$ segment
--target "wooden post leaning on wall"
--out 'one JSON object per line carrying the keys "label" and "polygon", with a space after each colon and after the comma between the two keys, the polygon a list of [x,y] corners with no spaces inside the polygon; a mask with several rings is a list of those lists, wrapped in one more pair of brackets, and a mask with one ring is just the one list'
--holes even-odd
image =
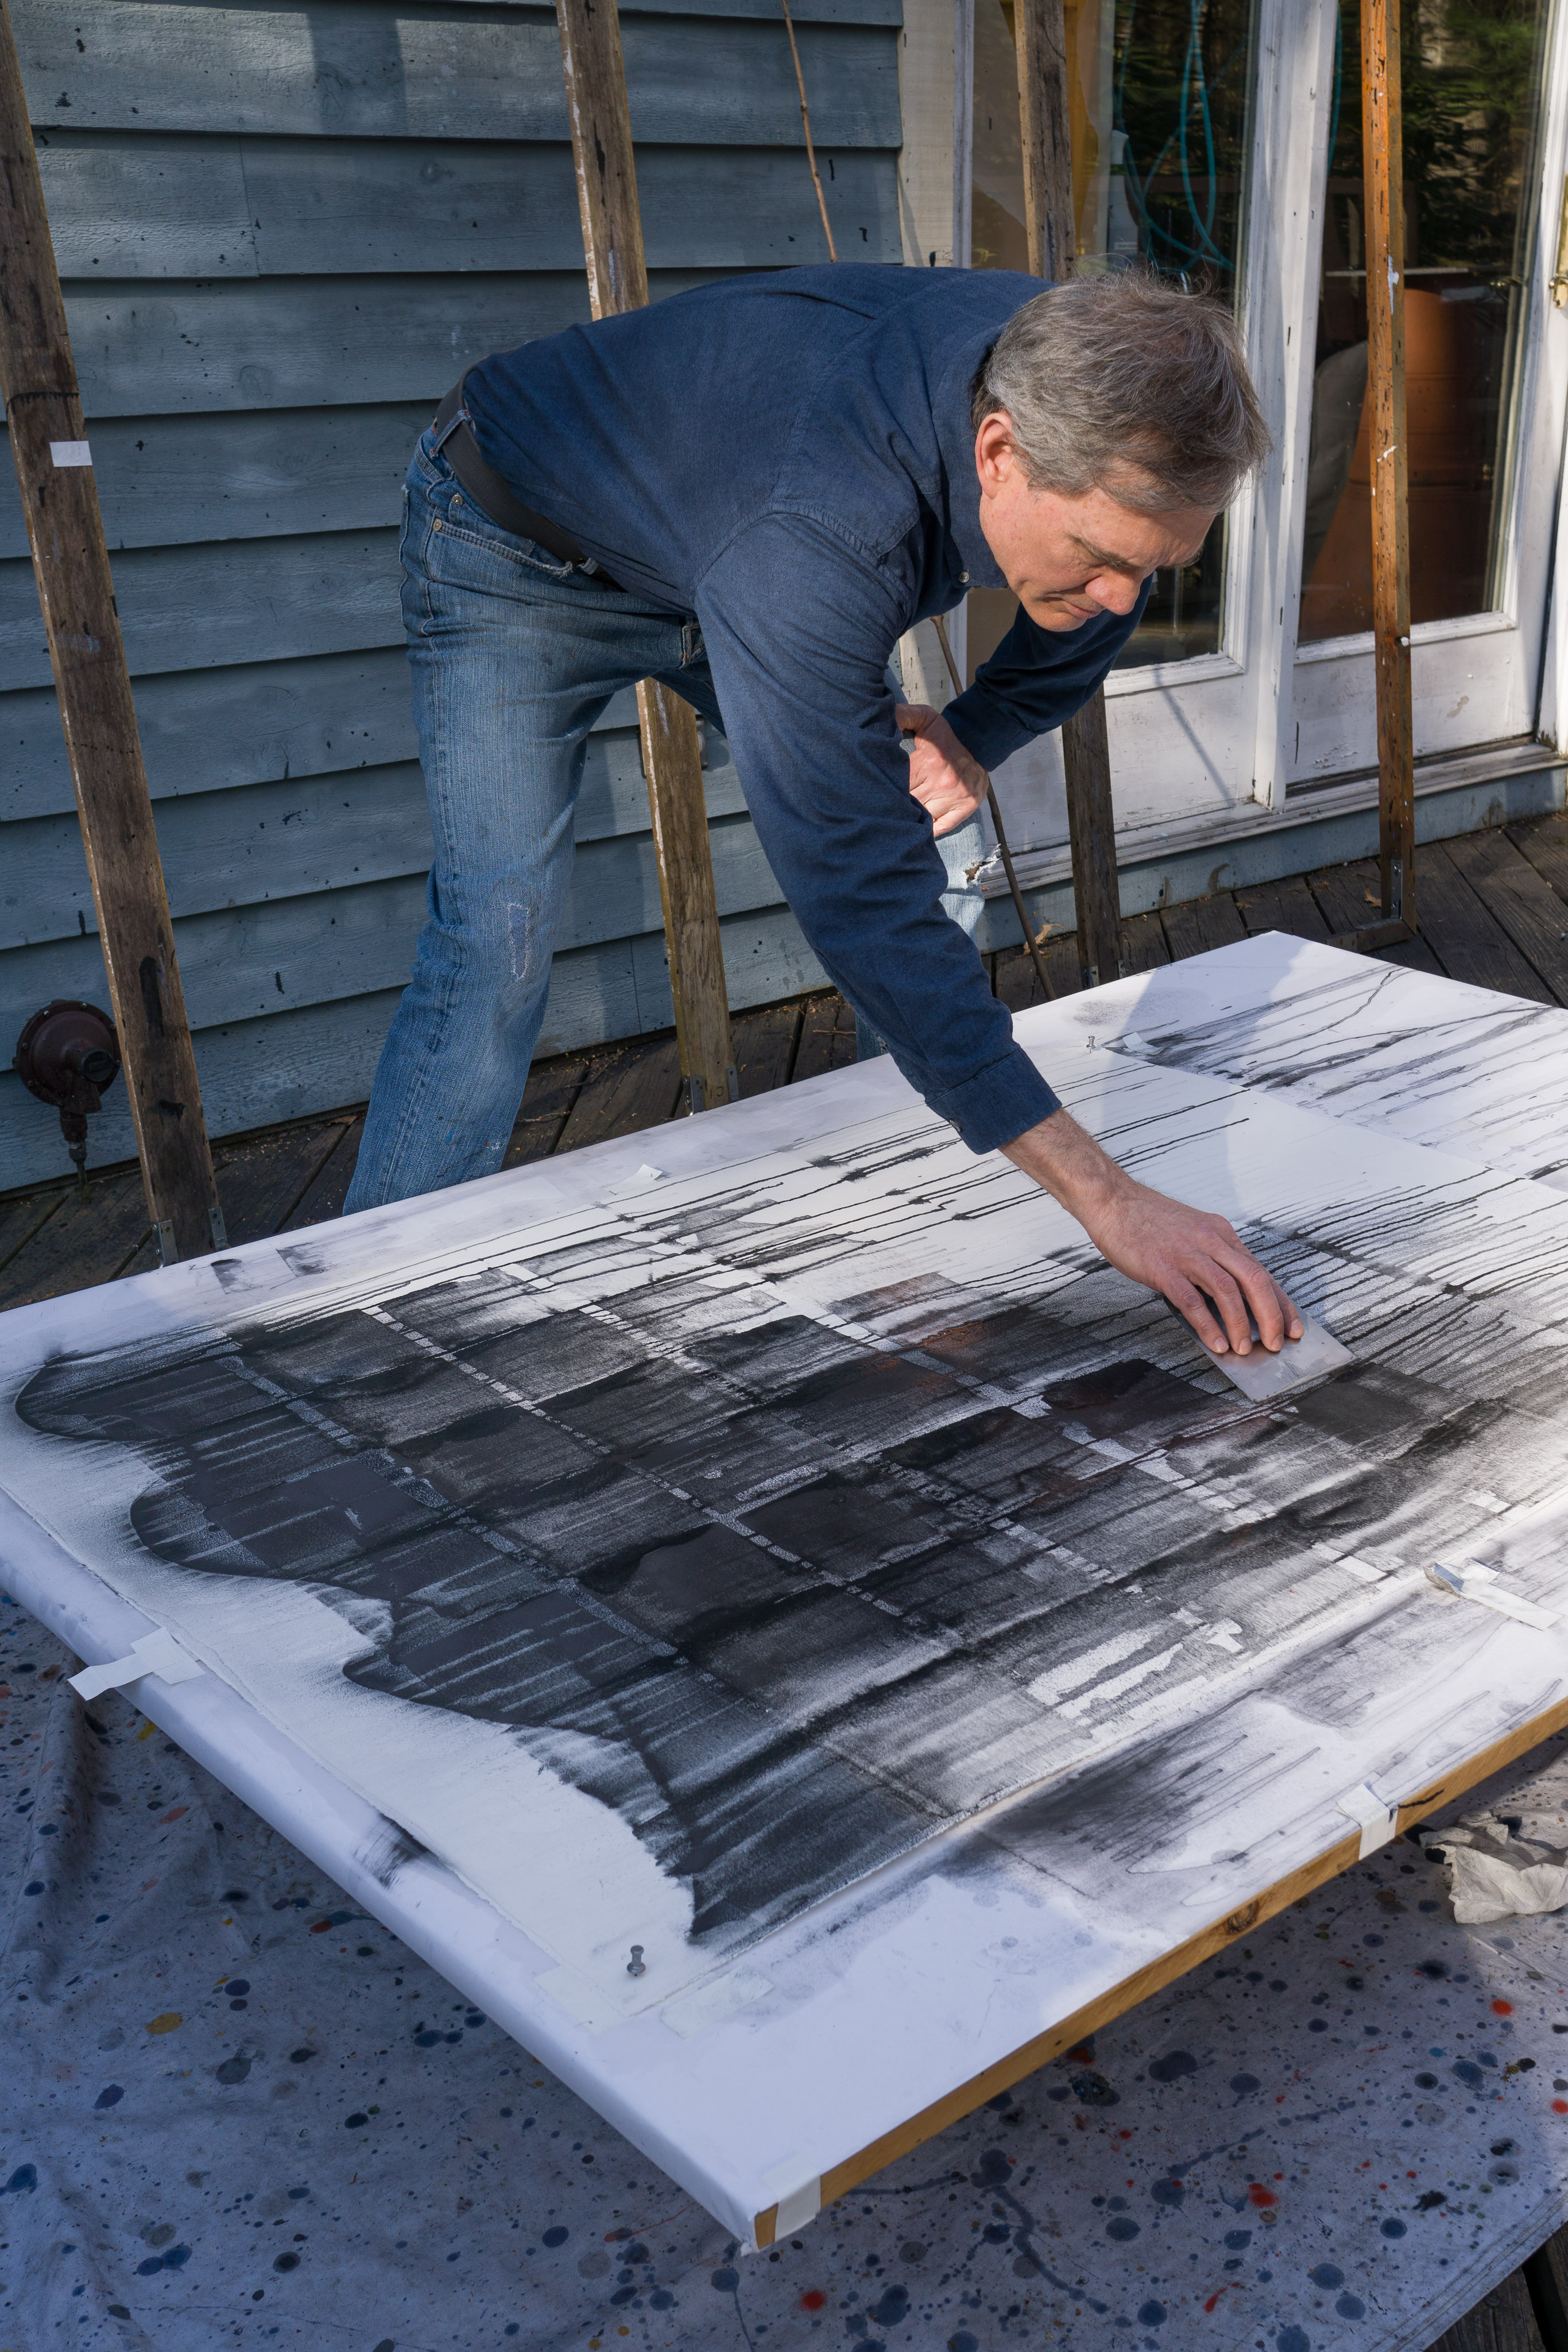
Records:
{"label": "wooden post leaning on wall", "polygon": [[[1060,284],[1075,275],[1076,238],[1070,142],[1064,0],[1016,0],[1016,27],[1029,268],[1032,274]],[[1124,972],[1105,703],[1102,689],[1061,728],[1081,980],[1085,988],[1120,977]]]}
{"label": "wooden post leaning on wall", "polygon": [[[688,703],[652,679],[638,687],[641,736],[660,883],[681,1068],[693,1111],[714,1108],[737,1095],[695,715]],[[598,320],[646,305],[648,289],[616,0],[558,0],[558,16],[591,310]]]}
{"label": "wooden post leaning on wall", "polygon": [[224,1247],[225,1238],[102,523],[13,29],[5,0],[0,0],[0,381],[47,635],[149,1209],[165,1263]]}
{"label": "wooden post leaning on wall", "polygon": [[1368,399],[1372,465],[1373,593],[1378,765],[1382,922],[1343,935],[1336,944],[1369,950],[1415,936],[1416,927],[1405,342],[1405,281],[1399,0],[1362,0],[1362,77],[1369,359]]}

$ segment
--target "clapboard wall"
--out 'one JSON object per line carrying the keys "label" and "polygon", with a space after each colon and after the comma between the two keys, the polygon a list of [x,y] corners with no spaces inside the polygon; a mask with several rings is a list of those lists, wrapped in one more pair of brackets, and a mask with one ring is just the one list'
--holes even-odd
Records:
{"label": "clapboard wall", "polygon": [[[436,399],[474,360],[589,315],[555,19],[547,7],[348,0],[18,0],[14,16],[111,554],[210,1130],[219,1135],[363,1098],[421,922],[429,838],[402,649],[395,528],[403,467]],[[720,274],[825,257],[786,35],[776,0],[624,0],[622,23],[653,299]],[[0,468],[0,1067],[28,1013],[53,995],[109,1000],[19,506],[8,467]],[[672,1011],[632,697],[625,696],[595,735],[577,823],[577,871],[540,1053],[667,1026]],[[798,0],[793,12],[840,251],[898,260],[898,0]],[[743,1005],[812,985],[821,978],[761,856],[725,744],[710,738],[709,822],[732,1002]],[[0,1079],[0,1191],[65,1169],[57,1120],[6,1070]],[[119,1087],[91,1137],[98,1162],[134,1147]]]}

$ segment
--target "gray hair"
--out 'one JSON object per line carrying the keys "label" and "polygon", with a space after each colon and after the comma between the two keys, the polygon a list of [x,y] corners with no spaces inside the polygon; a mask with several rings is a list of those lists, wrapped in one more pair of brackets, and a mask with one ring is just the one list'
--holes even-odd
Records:
{"label": "gray hair", "polygon": [[1234,319],[1219,302],[1132,271],[1078,278],[1035,297],[1012,317],[982,364],[973,387],[972,423],[977,433],[987,416],[1005,410],[1030,486],[1074,497],[1098,488],[1137,512],[1153,513],[1181,506],[1212,509],[1227,505],[1271,448]]}

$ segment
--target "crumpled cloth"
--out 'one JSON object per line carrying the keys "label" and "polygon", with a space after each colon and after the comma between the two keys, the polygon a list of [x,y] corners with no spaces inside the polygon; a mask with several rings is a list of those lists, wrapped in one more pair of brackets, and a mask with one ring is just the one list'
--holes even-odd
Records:
{"label": "crumpled cloth", "polygon": [[1514,1834],[1512,1823],[1491,1813],[1476,1813],[1448,1828],[1422,1832],[1421,1842],[1428,1854],[1443,1860],[1455,1920],[1461,1925],[1485,1924],[1513,1916],[1550,1914],[1568,1906],[1568,1849],[1555,1848]]}

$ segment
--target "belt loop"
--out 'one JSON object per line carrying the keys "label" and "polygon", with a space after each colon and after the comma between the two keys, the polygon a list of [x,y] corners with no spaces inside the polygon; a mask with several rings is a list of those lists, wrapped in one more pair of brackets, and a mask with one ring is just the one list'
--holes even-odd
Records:
{"label": "belt loop", "polygon": [[447,438],[461,425],[470,422],[464,400],[465,376],[443,399],[433,421],[433,453],[439,453]]}

